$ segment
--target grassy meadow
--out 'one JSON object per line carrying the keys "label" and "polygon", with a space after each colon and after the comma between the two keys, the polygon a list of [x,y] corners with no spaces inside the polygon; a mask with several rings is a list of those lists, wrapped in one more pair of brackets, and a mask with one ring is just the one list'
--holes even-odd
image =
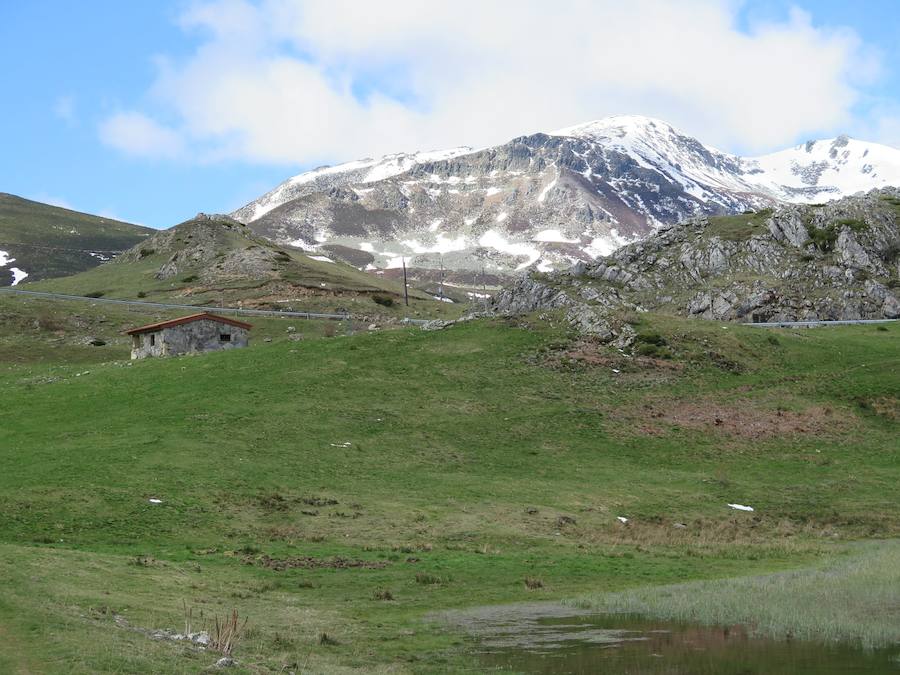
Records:
{"label": "grassy meadow", "polygon": [[638,615],[674,621],[723,626],[739,625],[750,626],[759,635],[776,639],[794,639],[857,644],[868,649],[897,645],[900,626],[900,541],[892,541],[861,544],[850,551],[849,555],[813,567],[765,575],[691,582],[677,585],[652,586],[584,598],[576,604],[599,611]]}
{"label": "grassy meadow", "polygon": [[[234,650],[237,672],[481,672],[468,639],[432,619],[438,610],[502,602],[562,599],[658,586],[837,565],[859,551],[857,541],[900,535],[898,415],[900,396],[900,325],[776,331],[650,316],[640,317],[638,357],[573,337],[554,317],[471,321],[445,330],[336,331],[318,322],[260,321],[250,349],[131,363],[116,331],[141,317],[119,310],[0,299],[0,467],[0,672],[204,672],[218,655],[147,635],[153,629],[183,630],[187,608],[195,630],[234,610],[248,623]],[[77,339],[86,329],[111,336],[105,347],[84,346]],[[304,340],[290,340],[287,325],[304,332]],[[729,504],[753,505],[754,512],[735,511]]]}

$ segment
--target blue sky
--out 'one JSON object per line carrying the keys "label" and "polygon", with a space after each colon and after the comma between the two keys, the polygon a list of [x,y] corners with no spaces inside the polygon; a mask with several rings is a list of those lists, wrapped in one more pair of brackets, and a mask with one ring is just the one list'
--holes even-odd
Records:
{"label": "blue sky", "polygon": [[460,1],[447,10],[434,5],[426,13],[410,1],[354,3],[343,0],[229,0],[148,2],[5,0],[0,5],[0,143],[5,161],[0,164],[0,191],[164,228],[202,211],[221,212],[234,209],[292,175],[313,166],[391,151],[499,143],[520,134],[562,127],[619,112],[659,116],[723,150],[750,153],[771,151],[808,139],[841,133],[900,146],[900,6],[889,0],[853,3],[832,1],[643,0],[624,10],[611,0],[517,3]]}

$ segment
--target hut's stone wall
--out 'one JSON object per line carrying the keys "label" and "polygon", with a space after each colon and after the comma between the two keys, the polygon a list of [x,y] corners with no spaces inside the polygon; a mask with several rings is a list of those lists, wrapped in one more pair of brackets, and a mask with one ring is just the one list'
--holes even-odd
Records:
{"label": "hut's stone wall", "polygon": [[133,336],[132,359],[159,356],[167,356],[245,347],[249,344],[249,332],[243,328],[208,319],[201,319],[178,325],[163,328],[158,331],[145,333]]}
{"label": "hut's stone wall", "polygon": [[164,349],[161,337],[162,331],[156,331],[132,335],[132,348],[131,359],[137,359],[150,357],[165,356]]}

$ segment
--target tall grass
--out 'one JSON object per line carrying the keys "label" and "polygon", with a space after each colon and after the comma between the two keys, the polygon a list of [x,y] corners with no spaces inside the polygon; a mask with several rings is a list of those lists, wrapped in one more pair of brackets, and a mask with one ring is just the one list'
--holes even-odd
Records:
{"label": "tall grass", "polygon": [[579,605],[605,612],[637,614],[667,620],[692,622],[709,625],[746,625],[763,637],[856,643],[867,649],[892,645],[900,641],[900,541],[885,541],[861,545],[851,557],[838,559],[820,567],[776,574],[641,588],[624,592],[589,596],[575,602]]}

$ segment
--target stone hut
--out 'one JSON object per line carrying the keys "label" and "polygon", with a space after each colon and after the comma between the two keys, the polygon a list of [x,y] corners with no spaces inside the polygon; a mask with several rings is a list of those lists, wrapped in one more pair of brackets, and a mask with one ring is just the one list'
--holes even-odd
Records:
{"label": "stone hut", "polygon": [[210,313],[205,312],[143,326],[126,331],[132,338],[131,359],[168,356],[242,347],[248,346],[250,324]]}

